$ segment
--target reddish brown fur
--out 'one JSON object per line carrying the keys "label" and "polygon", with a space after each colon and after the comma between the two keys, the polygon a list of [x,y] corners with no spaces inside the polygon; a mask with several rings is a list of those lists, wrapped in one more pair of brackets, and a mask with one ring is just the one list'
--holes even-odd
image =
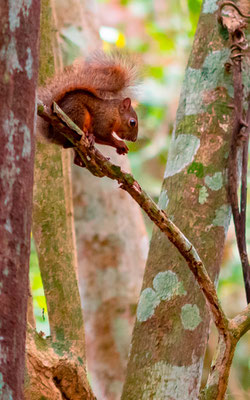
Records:
{"label": "reddish brown fur", "polygon": [[[128,149],[124,142],[113,137],[112,132],[116,132],[118,136],[123,139],[135,141],[137,137],[138,127],[137,115],[131,105],[131,101],[128,97],[132,92],[132,88],[134,84],[136,76],[135,66],[131,60],[122,58],[119,54],[108,56],[100,51],[85,61],[78,61],[72,66],[65,69],[64,73],[59,74],[49,81],[46,87],[39,88],[38,96],[45,104],[51,107],[53,101],[56,101],[66,114],[86,133],[92,136],[97,143],[106,144],[115,147],[120,155],[126,153]],[[55,129],[50,126],[43,127],[42,132],[50,141],[66,147],[72,147],[71,143]]]}
{"label": "reddish brown fur", "polygon": [[66,68],[63,73],[58,73],[51,79],[49,79],[45,87],[40,87],[38,91],[39,98],[47,105],[51,105],[52,101],[58,101],[67,93],[79,89],[87,91],[103,99],[108,99],[133,97],[133,90],[136,85],[138,72],[134,62],[130,57],[126,57],[116,52],[108,55],[100,51],[96,51],[86,60],[80,59],[76,60],[74,64]]}

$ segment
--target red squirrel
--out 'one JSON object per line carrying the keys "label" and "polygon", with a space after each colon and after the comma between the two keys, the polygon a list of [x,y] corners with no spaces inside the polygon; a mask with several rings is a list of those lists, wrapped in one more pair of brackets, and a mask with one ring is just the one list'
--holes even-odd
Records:
{"label": "red squirrel", "polygon": [[[129,150],[123,140],[118,140],[112,133],[114,132],[122,139],[130,141],[136,141],[138,132],[138,120],[137,115],[131,104],[131,96],[137,77],[137,73],[135,65],[131,59],[123,56],[118,53],[114,53],[107,55],[101,51],[95,53],[85,60],[78,61],[71,66],[66,68],[64,72],[58,74],[48,81],[46,85],[38,89],[38,96],[40,100],[52,110],[52,103],[55,101],[62,109],[85,133],[89,137],[90,141],[115,147],[118,154],[126,154]],[[40,127],[41,133],[50,141],[66,148],[73,147],[72,143],[59,132],[61,131],[44,122]],[[83,166],[76,153],[74,162],[78,165]]]}

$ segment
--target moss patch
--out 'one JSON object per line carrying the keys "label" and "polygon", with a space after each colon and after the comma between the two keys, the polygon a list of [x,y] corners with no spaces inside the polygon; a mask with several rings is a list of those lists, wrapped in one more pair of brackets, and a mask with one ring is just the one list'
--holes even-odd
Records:
{"label": "moss patch", "polygon": [[189,167],[187,172],[190,174],[194,174],[199,178],[203,178],[204,176],[204,167],[202,163],[198,162],[193,162]]}

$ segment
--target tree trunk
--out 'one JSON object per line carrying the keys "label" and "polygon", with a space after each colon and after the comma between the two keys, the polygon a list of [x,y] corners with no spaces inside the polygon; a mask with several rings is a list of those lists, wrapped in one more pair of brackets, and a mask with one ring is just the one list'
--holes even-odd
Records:
{"label": "tree trunk", "polygon": [[[227,201],[226,178],[230,134],[233,120],[230,104],[233,91],[231,75],[225,70],[224,65],[228,60],[230,55],[227,38],[217,21],[217,5],[214,0],[205,0],[203,6],[191,54],[185,76],[171,145],[159,204],[195,246],[212,279],[217,282],[226,234],[230,219],[230,209]],[[209,330],[210,317],[207,310],[204,298],[185,262],[178,252],[158,229],[154,229],[142,290],[137,311],[137,320],[133,334],[132,347],[122,399],[186,399],[193,400],[198,398],[204,356]]]}
{"label": "tree trunk", "polygon": [[[83,318],[82,313],[76,273],[76,255],[72,208],[69,155],[61,150],[59,146],[48,143],[38,135],[36,152],[33,219],[33,230],[47,304],[51,334],[51,338],[45,339],[30,329],[28,333],[27,350],[27,363],[28,377],[25,389],[25,399],[30,400],[39,400],[43,398],[50,400],[66,398],[78,400],[90,400],[94,398],[87,381],[86,374]],[[58,47],[54,43],[54,38],[51,16],[50,2],[47,0],[42,2],[41,29],[40,68],[39,80],[41,85],[54,71],[54,63],[53,48]]]}
{"label": "tree trunk", "polygon": [[[129,348],[135,317],[135,311],[141,286],[142,278],[148,247],[148,241],[144,223],[140,209],[128,194],[118,189],[118,185],[108,179],[96,179],[85,169],[73,166],[72,171],[74,204],[78,258],[79,281],[80,293],[83,307],[86,332],[86,351],[88,368],[90,372],[93,389],[98,399],[107,400],[116,400],[120,399],[126,368]],[[81,33],[83,42],[87,44],[85,54],[100,47],[101,43],[96,22],[96,17],[89,7],[89,3],[82,0],[76,0],[69,6],[68,2],[57,0],[55,4],[58,23],[57,28],[59,32],[71,25],[82,27]],[[104,146],[100,146],[101,151],[113,160],[116,164],[120,164],[124,170],[129,171],[130,167],[127,157],[117,155],[114,150]],[[64,48],[67,57],[67,49]]]}
{"label": "tree trunk", "polygon": [[[74,166],[74,177],[73,186],[77,243],[79,266],[79,283],[84,312],[86,332],[86,350],[88,365],[92,378],[93,389],[98,399],[107,400],[120,399],[123,384],[126,370],[129,347],[135,318],[135,312],[141,286],[142,278],[148,247],[148,240],[140,209],[129,195],[118,188],[116,182],[106,179],[96,179],[88,172]],[[129,171],[129,165],[123,160],[123,169]]]}
{"label": "tree trunk", "polygon": [[38,42],[40,6],[38,0],[33,0],[16,4],[12,2],[2,2],[1,9],[0,45],[0,96],[1,100],[0,117],[1,144],[0,149],[0,219],[1,223],[0,234],[0,257],[1,261],[0,278],[0,333],[1,345],[0,368],[0,399],[23,399],[23,387],[25,363],[25,339],[27,304],[29,289],[28,271],[29,267],[33,175],[34,165],[34,131],[35,103],[35,91],[37,82],[38,60]]}
{"label": "tree trunk", "polygon": [[[62,158],[62,151],[59,146],[50,144],[42,138],[38,137],[35,166],[35,176],[33,222],[33,229],[38,255],[49,315],[51,334],[53,342],[67,341],[78,348],[79,355],[84,361],[85,357],[83,321],[81,315],[81,308],[76,276],[76,250],[74,240],[74,229],[72,225],[69,201],[71,199],[69,178],[67,161]],[[49,7],[43,4],[41,39],[41,63],[40,82],[44,82],[47,72],[44,73],[43,63],[47,66],[49,57],[45,57],[50,50],[51,62],[53,66],[53,47],[47,45],[52,42],[53,34],[48,15]],[[45,41],[49,31],[50,41]]]}

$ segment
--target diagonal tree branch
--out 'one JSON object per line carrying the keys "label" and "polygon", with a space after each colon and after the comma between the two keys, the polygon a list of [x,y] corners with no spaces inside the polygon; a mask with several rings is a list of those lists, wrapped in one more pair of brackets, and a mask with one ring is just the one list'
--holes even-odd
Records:
{"label": "diagonal tree branch", "polygon": [[173,222],[169,218],[144,191],[130,173],[122,171],[120,167],[113,164],[106,158],[94,147],[90,145],[85,135],[67,116],[59,107],[55,102],[54,105],[54,111],[55,115],[51,115],[43,104],[38,104],[38,114],[53,125],[60,126],[62,134],[66,136],[74,145],[75,150],[89,171],[95,175],[101,177],[106,176],[118,182],[121,188],[127,191],[146,213],[149,217],[177,248],[186,261],[206,299],[214,320],[216,327],[223,336],[227,337],[228,321],[221,307],[218,299],[215,287],[208,274],[195,248]]}

